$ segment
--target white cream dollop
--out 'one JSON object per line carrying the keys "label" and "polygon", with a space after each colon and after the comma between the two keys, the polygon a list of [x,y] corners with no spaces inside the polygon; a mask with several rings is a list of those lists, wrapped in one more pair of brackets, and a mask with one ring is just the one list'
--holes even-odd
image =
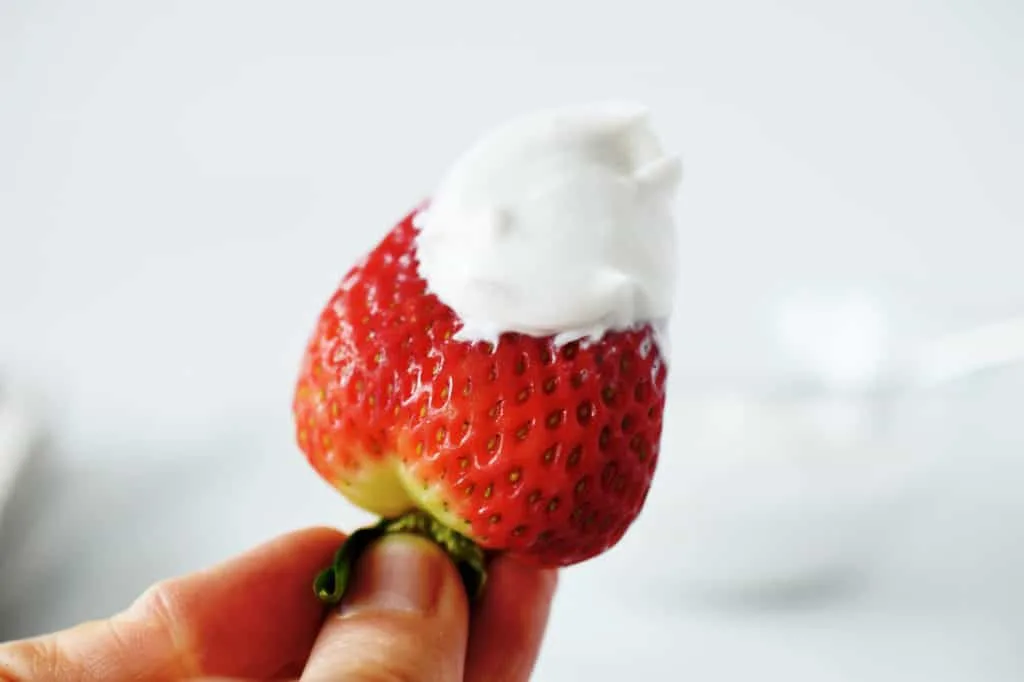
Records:
{"label": "white cream dollop", "polygon": [[556,335],[559,344],[581,338],[598,339],[607,331],[649,324],[662,331],[672,311],[676,271],[676,242],[673,203],[681,172],[678,158],[665,154],[650,127],[646,109],[637,105],[602,104],[546,111],[512,121],[485,136],[452,166],[426,209],[416,216],[419,268],[429,290],[456,312],[463,324],[456,337],[468,341],[495,341],[502,332],[517,332],[537,336]]}

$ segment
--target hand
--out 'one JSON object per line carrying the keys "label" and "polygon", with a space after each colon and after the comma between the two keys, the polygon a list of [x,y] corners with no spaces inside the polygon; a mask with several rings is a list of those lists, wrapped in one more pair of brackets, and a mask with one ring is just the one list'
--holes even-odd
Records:
{"label": "hand", "polygon": [[311,581],[317,570],[328,564],[344,536],[330,529],[310,529],[286,535],[215,568],[155,585],[126,611],[107,620],[87,623],[62,632],[0,645],[0,679],[45,682],[60,680],[117,682],[133,680],[174,680],[216,677],[262,679],[343,680],[347,682],[526,682],[538,653],[556,581],[556,572],[532,569],[503,556],[491,562],[486,590],[470,617],[466,595],[456,570],[445,554],[428,540],[409,536],[390,536],[375,544],[357,563],[353,581],[340,608],[326,613],[311,591]]}

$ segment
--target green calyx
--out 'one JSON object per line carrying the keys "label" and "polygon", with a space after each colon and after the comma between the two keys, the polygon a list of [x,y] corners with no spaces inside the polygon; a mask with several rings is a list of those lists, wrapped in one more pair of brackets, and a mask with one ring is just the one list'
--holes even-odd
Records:
{"label": "green calyx", "polygon": [[388,534],[402,533],[415,535],[429,539],[445,550],[456,566],[471,600],[475,600],[482,592],[486,579],[486,560],[484,552],[475,542],[442,524],[425,512],[415,510],[393,519],[383,519],[376,524],[356,531],[339,547],[332,564],[317,575],[313,587],[317,598],[325,604],[334,605],[341,601],[350,582],[356,561],[372,543]]}

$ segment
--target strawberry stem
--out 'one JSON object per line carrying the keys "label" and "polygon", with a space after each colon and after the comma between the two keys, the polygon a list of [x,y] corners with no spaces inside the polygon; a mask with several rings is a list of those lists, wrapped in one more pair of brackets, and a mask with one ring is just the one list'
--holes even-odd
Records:
{"label": "strawberry stem", "polygon": [[456,565],[470,599],[475,600],[482,592],[486,579],[486,559],[483,551],[474,541],[444,525],[425,512],[414,510],[393,519],[383,519],[374,525],[357,530],[342,545],[335,554],[333,563],[318,574],[313,585],[316,596],[323,603],[333,605],[341,601],[349,584],[355,563],[363,552],[374,542],[387,534],[402,533],[417,535],[432,540],[445,551]]}
{"label": "strawberry stem", "polygon": [[328,604],[336,604],[340,602],[347,588],[351,575],[353,565],[358,556],[376,540],[384,535],[384,521],[373,526],[360,529],[350,535],[337,551],[332,564],[319,573],[314,582],[314,590],[319,600]]}

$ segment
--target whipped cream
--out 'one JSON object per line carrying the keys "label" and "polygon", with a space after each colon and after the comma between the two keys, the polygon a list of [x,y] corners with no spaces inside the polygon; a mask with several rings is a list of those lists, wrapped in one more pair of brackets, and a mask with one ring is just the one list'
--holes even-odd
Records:
{"label": "whipped cream", "polygon": [[419,269],[430,291],[454,310],[464,324],[455,337],[467,341],[496,341],[502,332],[516,332],[537,336],[555,335],[557,344],[582,339],[598,340],[608,330],[626,329],[649,323],[662,333],[671,314],[675,290],[676,245],[673,203],[681,174],[679,158],[665,154],[650,127],[646,109],[637,105],[603,104],[539,112],[503,125],[481,139],[450,168],[427,207],[416,216]]}

